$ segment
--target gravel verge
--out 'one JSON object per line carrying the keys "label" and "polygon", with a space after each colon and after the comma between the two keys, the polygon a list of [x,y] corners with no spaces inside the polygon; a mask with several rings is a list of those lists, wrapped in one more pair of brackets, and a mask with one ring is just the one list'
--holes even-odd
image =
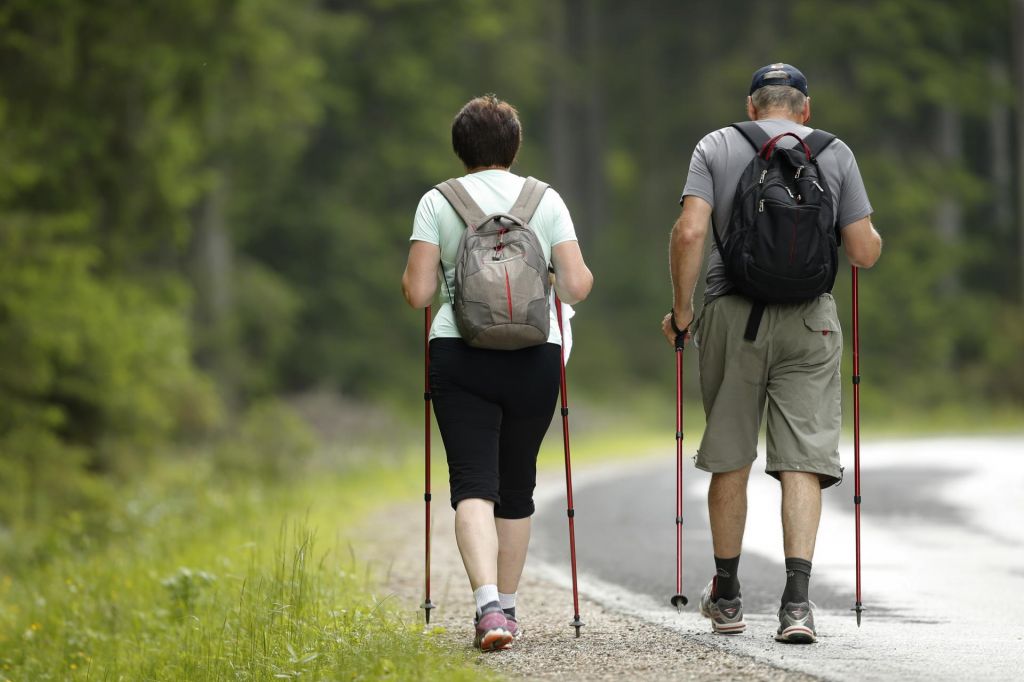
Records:
{"label": "gravel verge", "polygon": [[[517,610],[524,635],[508,650],[476,655],[476,661],[509,678],[525,680],[734,680],[738,679],[795,682],[818,679],[799,673],[783,670],[698,641],[711,635],[693,636],[623,612],[581,593],[580,608],[585,625],[578,639],[571,625],[571,591],[545,578],[546,570],[532,570],[529,557],[520,587]],[[423,611],[418,609],[423,599],[423,503],[393,505],[370,516],[355,536],[360,538],[359,556],[370,559],[384,575],[384,587],[412,621],[423,621]],[[430,626],[449,647],[471,652],[473,599],[454,538],[454,514],[447,501],[447,489],[438,487],[433,494],[432,600],[438,607],[432,611]],[[558,485],[556,476],[541,485]]]}

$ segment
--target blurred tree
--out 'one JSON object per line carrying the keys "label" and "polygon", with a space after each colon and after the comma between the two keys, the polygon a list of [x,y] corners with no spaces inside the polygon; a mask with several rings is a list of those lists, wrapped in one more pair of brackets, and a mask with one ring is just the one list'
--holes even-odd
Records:
{"label": "blurred tree", "polygon": [[[294,390],[323,385],[360,396],[394,394],[396,387],[415,384],[418,318],[406,309],[397,287],[411,228],[412,212],[420,195],[440,180],[463,172],[449,146],[449,123],[465,100],[491,90],[528,111],[544,90],[538,75],[544,66],[537,21],[544,3],[534,1],[500,6],[477,0],[437,3],[407,1],[394,2],[323,3],[311,41],[326,66],[325,77],[316,93],[324,113],[289,180],[253,208],[241,249],[254,260],[267,265],[295,287],[301,300],[300,334],[283,360],[283,387]],[[527,148],[536,149],[531,126],[536,119],[524,114]]]}
{"label": "blurred tree", "polygon": [[[226,298],[222,274],[203,279],[213,268],[197,269],[198,299],[193,297],[185,277],[195,222],[200,263],[228,263],[233,247],[223,234],[227,166],[235,163],[234,184],[254,197],[295,149],[316,112],[305,86],[318,72],[314,58],[295,54],[286,32],[295,13],[273,1],[142,3],[113,0],[84,4],[62,0],[45,4],[15,0],[0,7],[0,149],[6,172],[0,187],[0,356],[0,469],[5,490],[18,489],[0,507],[0,523],[41,515],[39,504],[68,505],[95,488],[83,472],[126,472],[170,440],[206,434],[219,425],[222,411],[213,384],[194,369],[190,307],[253,311]],[[242,280],[260,287],[266,305],[257,314],[293,315],[296,306],[286,286],[254,265]],[[262,352],[279,352],[282,342],[264,344]],[[232,357],[244,356],[244,346],[232,350]]]}
{"label": "blurred tree", "polygon": [[[6,482],[63,480],[64,489],[99,492],[74,477],[84,470],[123,470],[168,439],[207,434],[224,423],[219,394],[238,409],[281,393],[323,386],[366,399],[418,395],[421,318],[407,309],[397,291],[414,206],[427,187],[463,171],[449,148],[450,119],[468,98],[491,91],[519,106],[526,134],[516,171],[552,180],[569,205],[598,285],[577,316],[573,375],[585,389],[617,396],[635,384],[671,382],[671,359],[656,326],[670,299],[665,246],[692,149],[703,134],[741,118],[749,75],[758,65],[781,59],[802,65],[811,80],[816,124],[839,134],[857,153],[886,242],[885,257],[862,281],[865,371],[891,401],[921,407],[956,400],[1023,403],[1024,185],[1024,1],[873,0],[845,3],[720,1],[713,3],[543,1],[428,0],[183,0],[174,4],[133,0],[7,0],[0,9],[0,352],[0,474]],[[0,502],[0,515],[30,508],[24,496]],[[835,293],[845,301],[849,283],[842,277]]]}
{"label": "blurred tree", "polygon": [[1016,186],[1017,206],[1016,220],[1018,231],[1019,247],[1018,278],[1020,301],[1024,306],[1024,0],[1011,0],[1011,35],[1012,53],[1013,91],[1016,95],[1015,108],[1015,123],[1017,151],[1017,181]]}
{"label": "blurred tree", "polygon": [[[816,68],[812,85],[817,123],[840,134],[856,151],[887,247],[877,270],[866,274],[862,288],[865,352],[877,369],[882,388],[917,405],[932,405],[976,392],[1003,399],[1024,396],[1024,387],[995,390],[1010,369],[993,358],[997,340],[989,320],[1002,317],[1015,267],[1003,245],[1016,238],[993,218],[992,206],[1000,199],[999,182],[993,182],[993,147],[1000,139],[1001,129],[992,125],[993,106],[1010,106],[1012,92],[993,64],[1009,62],[1009,36],[991,28],[1008,22],[1007,4],[992,0],[967,7],[955,2],[878,0],[836,7],[827,23],[817,21],[812,2],[794,5],[795,26],[807,37],[794,57]],[[1020,324],[998,332],[1020,338]],[[980,373],[989,375],[989,388],[979,385]]]}

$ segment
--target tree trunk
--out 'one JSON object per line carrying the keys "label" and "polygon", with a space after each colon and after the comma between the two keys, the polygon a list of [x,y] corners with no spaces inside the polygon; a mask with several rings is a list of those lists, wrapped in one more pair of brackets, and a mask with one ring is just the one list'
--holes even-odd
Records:
{"label": "tree trunk", "polygon": [[207,144],[214,150],[207,162],[213,181],[193,213],[194,227],[192,249],[193,263],[192,267],[193,283],[196,292],[195,317],[197,328],[197,362],[212,373],[230,400],[234,388],[226,357],[233,353],[229,322],[232,305],[231,284],[233,280],[233,250],[226,217],[229,183],[224,161],[217,153],[224,130],[224,117],[218,102],[213,102],[208,110],[204,124]]}
{"label": "tree trunk", "polygon": [[582,216],[591,249],[600,237],[607,213],[607,201],[608,191],[605,174],[606,122],[602,82],[602,50],[601,17],[604,5],[598,0],[591,0],[584,5],[585,57],[587,72],[585,81],[586,95],[582,100],[586,105],[584,136],[581,153],[583,161],[581,171],[584,181],[583,205],[586,213]]}
{"label": "tree trunk", "polygon": [[567,199],[567,203],[575,203],[576,191],[573,157],[571,95],[568,90],[572,80],[569,75],[571,59],[567,45],[567,13],[566,0],[555,0],[549,4],[550,20],[549,45],[552,58],[549,87],[550,94],[547,116],[547,122],[552,173],[552,181],[559,192]]}
{"label": "tree trunk", "polygon": [[1012,0],[1011,44],[1013,49],[1013,82],[1016,95],[1016,106],[1015,127],[1017,148],[1016,189],[1017,202],[1016,211],[1016,225],[1019,236],[1019,251],[1020,265],[1017,269],[1021,276],[1020,285],[1021,304],[1024,304],[1024,0]]}
{"label": "tree trunk", "polygon": [[[945,106],[940,109],[937,129],[938,147],[943,167],[949,175],[962,163],[962,121],[960,113],[951,107]],[[961,202],[953,192],[947,190],[939,201],[936,218],[936,227],[939,237],[945,244],[955,247],[961,240],[962,232],[963,214]],[[960,265],[957,261],[954,269],[948,272],[941,285],[944,294],[952,294],[960,289]]]}
{"label": "tree trunk", "polygon": [[[1011,110],[1007,103],[998,98],[993,98],[990,107],[989,119],[990,163],[989,174],[993,190],[993,197],[991,217],[995,234],[1005,235],[1013,221],[1014,208],[1012,188],[1012,148],[1011,131],[1012,125]],[[1005,63],[1001,59],[993,58],[990,63],[990,73],[993,84],[1000,90],[1008,81],[1009,77]]]}
{"label": "tree trunk", "polygon": [[196,281],[198,292],[197,306],[200,322],[214,327],[220,324],[227,316],[231,306],[231,288],[232,256],[230,239],[225,223],[225,207],[227,194],[226,179],[221,175],[216,183],[202,200],[197,216],[196,233]]}

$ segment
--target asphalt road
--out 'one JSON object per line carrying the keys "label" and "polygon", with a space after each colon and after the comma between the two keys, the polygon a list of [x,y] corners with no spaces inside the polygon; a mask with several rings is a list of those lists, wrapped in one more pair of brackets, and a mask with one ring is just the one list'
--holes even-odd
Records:
{"label": "asphalt road", "polygon": [[[684,592],[690,603],[679,614],[668,602],[675,590],[675,448],[670,436],[663,456],[574,474],[578,566],[581,590],[604,604],[678,630],[682,635],[778,666],[836,680],[947,679],[1024,680],[1024,626],[1017,616],[1024,610],[1024,437],[894,441],[862,444],[862,598],[866,609],[861,629],[849,609],[854,605],[854,548],[852,446],[842,449],[847,480],[826,492],[810,595],[817,606],[819,643],[805,647],[774,643],[775,614],[784,584],[778,484],[755,465],[749,490],[749,512],[740,570],[747,632],[738,636],[714,635],[696,610],[700,594],[714,570],[706,510],[707,474],[694,469],[689,456],[697,444],[688,444],[684,480]],[[564,486],[548,486],[538,492],[538,510],[530,566],[569,586]]]}

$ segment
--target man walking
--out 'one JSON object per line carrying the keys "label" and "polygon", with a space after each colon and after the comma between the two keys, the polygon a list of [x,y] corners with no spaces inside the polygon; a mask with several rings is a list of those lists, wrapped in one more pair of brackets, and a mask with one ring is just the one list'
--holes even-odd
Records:
{"label": "man walking", "polygon": [[[839,458],[842,335],[831,290],[835,266],[823,293],[796,302],[778,303],[771,292],[759,300],[739,293],[742,275],[720,250],[730,251],[729,233],[744,216],[733,216],[733,203],[742,199],[737,189],[762,140],[771,140],[761,152],[802,146],[814,131],[805,125],[812,115],[806,77],[792,65],[777,63],[763,67],[754,73],[747,101],[747,115],[757,128],[744,130],[731,125],[704,136],[693,153],[681,200],[682,210],[671,232],[670,261],[674,295],[672,311],[662,321],[663,332],[672,344],[680,329],[692,334],[699,352],[700,381],[707,425],[696,459],[696,467],[712,473],[708,499],[716,572],[701,596],[700,609],[717,633],[734,634],[745,630],[738,570],[747,510],[746,487],[756,450],[762,415],[767,411],[767,472],[781,482],[786,581],[780,604],[777,641],[797,643],[815,642],[816,634],[808,587],[821,508],[821,489],[842,480]],[[880,256],[881,239],[871,223],[872,210],[852,151],[842,141],[820,133],[814,139],[825,144],[808,164],[822,181],[812,180],[834,217],[848,261],[858,268],[870,268]],[[703,309],[694,322],[693,294],[702,265],[704,245],[711,219],[718,234],[710,252]],[[795,220],[767,242],[771,248],[787,250],[790,263],[800,230],[809,229]],[[808,199],[796,192],[780,185],[797,204]],[[766,201],[759,202],[752,219],[762,220]]]}

